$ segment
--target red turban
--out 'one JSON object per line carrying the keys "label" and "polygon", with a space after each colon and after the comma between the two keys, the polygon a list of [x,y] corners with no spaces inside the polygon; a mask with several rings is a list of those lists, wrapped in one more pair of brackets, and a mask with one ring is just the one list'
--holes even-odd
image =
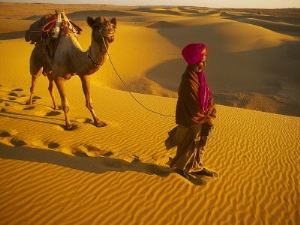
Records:
{"label": "red turban", "polygon": [[184,48],[182,51],[182,55],[186,62],[190,65],[194,65],[199,62],[202,61],[204,56],[207,55],[207,49],[205,45],[201,43],[197,44],[193,44],[195,43],[191,44],[190,44],[185,47]]}

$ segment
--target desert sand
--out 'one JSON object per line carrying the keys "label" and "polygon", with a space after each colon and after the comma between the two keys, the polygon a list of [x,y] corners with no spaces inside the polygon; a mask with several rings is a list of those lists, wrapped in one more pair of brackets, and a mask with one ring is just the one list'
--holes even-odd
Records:
{"label": "desert sand", "polygon": [[[299,9],[284,10],[246,10],[214,9],[194,7],[134,7],[103,5],[70,5],[7,3],[0,3],[0,184],[0,224],[194,224],[299,224],[300,218],[299,206],[300,116],[300,34]],[[83,49],[87,50],[90,44],[91,30],[85,22],[87,16],[99,16],[116,17],[118,22],[115,40],[109,48],[110,57],[99,71],[92,75],[92,97],[97,115],[108,125],[99,129],[94,126],[83,95],[79,78],[75,76],[67,82],[67,94],[70,105],[70,114],[74,128],[71,132],[64,130],[64,116],[62,110],[53,110],[46,77],[39,77],[32,106],[25,105],[30,93],[29,59],[33,46],[24,40],[24,31],[45,13],[54,13],[55,9],[64,9],[69,17],[83,28],[83,33],[78,37]],[[218,104],[215,125],[206,147],[204,162],[207,167],[219,172],[219,178],[202,178],[197,182],[191,183],[172,171],[167,163],[175,154],[176,149],[166,150],[164,144],[168,131],[175,126],[174,116],[179,82],[186,65],[181,56],[181,49],[190,42],[204,42],[208,47],[209,54],[206,70],[206,76]],[[61,102],[56,89],[56,100]]]}

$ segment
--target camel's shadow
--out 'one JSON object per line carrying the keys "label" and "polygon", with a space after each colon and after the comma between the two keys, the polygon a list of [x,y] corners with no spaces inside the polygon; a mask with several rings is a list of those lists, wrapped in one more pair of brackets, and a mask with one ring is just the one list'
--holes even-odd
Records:
{"label": "camel's shadow", "polygon": [[0,143],[0,158],[42,163],[47,163],[60,166],[92,173],[100,174],[111,171],[118,172],[122,172],[131,171],[141,173],[148,175],[155,175],[159,177],[166,177],[172,174],[173,177],[184,182],[188,182],[196,186],[202,186],[206,185],[207,181],[205,177],[192,178],[188,181],[173,171],[173,169],[150,163],[145,163],[136,158],[132,162],[128,162],[124,160],[115,158],[103,157],[87,157],[87,155],[79,155],[84,157],[72,156],[59,152],[49,150],[45,150],[23,146],[14,147],[10,146]]}
{"label": "camel's shadow", "polygon": [[142,173],[149,175],[156,175],[160,177],[165,177],[174,171],[169,168],[154,164],[141,162],[138,158],[130,162],[120,159],[105,157],[79,157],[67,155],[60,152],[44,150],[35,148],[31,148],[26,146],[13,147],[0,143],[0,158],[5,159],[9,159],[26,161],[43,163],[47,163],[60,166],[67,167],[73,169],[80,170],[88,172],[100,174],[111,171],[123,172],[128,171],[132,171]]}

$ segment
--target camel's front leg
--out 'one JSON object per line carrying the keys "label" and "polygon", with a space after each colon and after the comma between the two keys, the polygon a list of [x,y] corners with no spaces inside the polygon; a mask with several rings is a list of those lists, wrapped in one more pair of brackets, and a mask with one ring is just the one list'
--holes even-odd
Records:
{"label": "camel's front leg", "polygon": [[98,119],[100,118],[97,117],[95,112],[93,108],[92,100],[90,96],[90,79],[89,75],[79,77],[81,78],[83,91],[86,99],[86,106],[89,110],[91,113],[94,120],[94,122],[95,126],[100,127],[104,126],[105,124]]}
{"label": "camel's front leg", "polygon": [[54,84],[54,80],[52,76],[51,72],[46,72],[49,82],[49,84],[48,89],[53,102],[53,105],[54,109],[58,109],[55,99],[53,90]]}
{"label": "camel's front leg", "polygon": [[57,77],[56,79],[55,77],[55,82],[60,95],[62,107],[63,110],[65,115],[66,126],[66,130],[68,130],[72,129],[72,126],[70,122],[68,113],[69,111],[69,104],[66,96],[65,85],[65,79],[61,77]]}

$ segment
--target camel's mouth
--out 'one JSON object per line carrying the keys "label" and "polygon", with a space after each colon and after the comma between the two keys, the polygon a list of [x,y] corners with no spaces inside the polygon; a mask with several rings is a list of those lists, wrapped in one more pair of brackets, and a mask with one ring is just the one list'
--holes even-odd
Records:
{"label": "camel's mouth", "polygon": [[106,38],[108,41],[110,43],[114,41],[114,35],[113,34],[106,37]]}
{"label": "camel's mouth", "polygon": [[103,34],[103,37],[109,41],[110,42],[112,42],[114,39],[114,32],[109,32],[111,33],[107,33]]}
{"label": "camel's mouth", "polygon": [[110,37],[114,35],[114,32],[109,32],[111,33],[105,33],[104,36],[109,38]]}

